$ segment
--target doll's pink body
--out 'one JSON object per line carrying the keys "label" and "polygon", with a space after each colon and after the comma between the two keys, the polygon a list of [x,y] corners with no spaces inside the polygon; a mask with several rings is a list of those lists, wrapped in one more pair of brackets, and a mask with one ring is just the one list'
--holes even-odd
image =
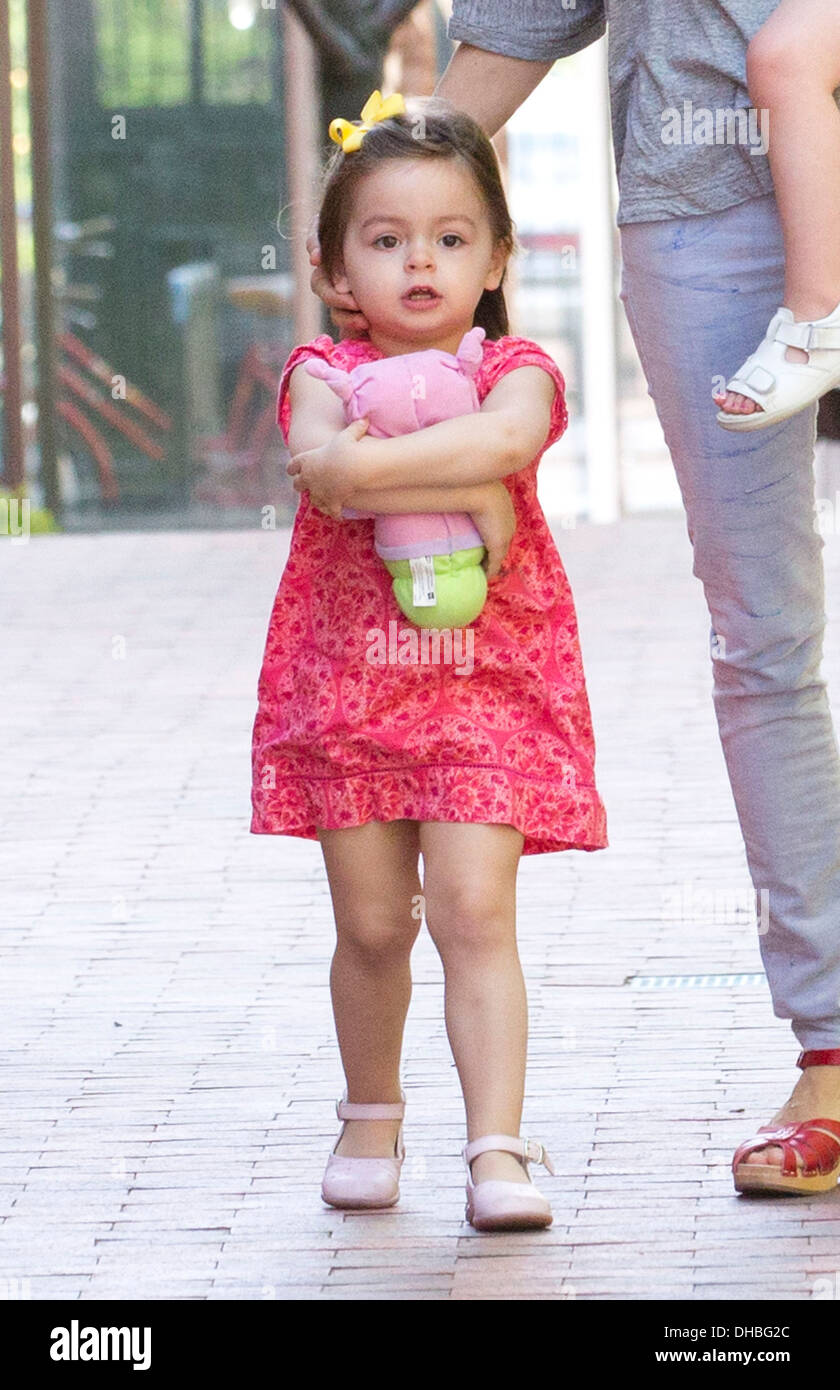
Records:
{"label": "doll's pink body", "polygon": [[[477,326],[464,335],[456,354],[434,349],[387,357],[361,364],[348,373],[313,357],[304,364],[309,373],[326,381],[344,402],[347,423],[364,417],[369,420],[368,433],[377,437],[391,437],[412,432],[456,416],[477,411],[480,406],[474,378],[482,359],[485,330]],[[345,507],[341,515],[349,520],[375,517],[375,549],[383,560],[409,559],[425,555],[447,554],[484,544],[468,513],[430,513],[382,514]]]}

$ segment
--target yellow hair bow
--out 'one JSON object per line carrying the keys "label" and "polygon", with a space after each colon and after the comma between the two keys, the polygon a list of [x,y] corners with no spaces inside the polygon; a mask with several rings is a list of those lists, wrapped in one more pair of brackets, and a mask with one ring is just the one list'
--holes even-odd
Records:
{"label": "yellow hair bow", "polygon": [[329,126],[329,135],[332,140],[341,145],[344,153],[352,152],[359,148],[366,132],[371,129],[372,125],[388,118],[405,112],[405,102],[401,93],[395,93],[383,100],[381,92],[377,89],[370,95],[361,112],[361,124],[340,118],[333,119]]}

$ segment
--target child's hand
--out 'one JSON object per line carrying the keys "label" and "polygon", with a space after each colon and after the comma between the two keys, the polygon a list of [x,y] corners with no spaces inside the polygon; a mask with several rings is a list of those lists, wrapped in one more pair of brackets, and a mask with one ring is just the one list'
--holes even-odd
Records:
{"label": "child's hand", "polygon": [[368,419],[362,419],[352,422],[323,446],[293,455],[285,471],[294,478],[293,488],[298,492],[308,491],[313,505],[319,510],[340,521],[342,511],[357,486],[362,470],[360,451],[363,447],[360,443],[368,428]]}
{"label": "child's hand", "polygon": [[472,519],[483,540],[487,553],[482,563],[485,569],[488,580],[498,576],[516,529],[516,517],[510,493],[504,483],[500,480],[486,485],[487,491],[487,500],[471,511]]}
{"label": "child's hand", "polygon": [[313,221],[306,243],[310,264],[314,267],[310,281],[311,290],[329,307],[331,319],[338,329],[342,338],[362,338],[368,336],[369,323],[359,308],[352,294],[343,294],[338,292],[321,266],[321,254],[317,231],[317,216]]}

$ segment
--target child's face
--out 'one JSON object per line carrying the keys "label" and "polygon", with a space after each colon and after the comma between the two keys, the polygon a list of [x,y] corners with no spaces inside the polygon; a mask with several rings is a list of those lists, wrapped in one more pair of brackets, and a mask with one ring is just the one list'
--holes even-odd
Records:
{"label": "child's face", "polygon": [[[423,344],[442,346],[472,327],[474,310],[484,290],[499,286],[507,257],[504,247],[495,245],[486,208],[467,166],[458,158],[408,158],[385,161],[358,186],[343,245],[343,273],[334,281],[341,292],[351,292],[370,325],[371,335],[397,350]],[[415,286],[429,286],[435,295],[413,299],[407,293]]]}

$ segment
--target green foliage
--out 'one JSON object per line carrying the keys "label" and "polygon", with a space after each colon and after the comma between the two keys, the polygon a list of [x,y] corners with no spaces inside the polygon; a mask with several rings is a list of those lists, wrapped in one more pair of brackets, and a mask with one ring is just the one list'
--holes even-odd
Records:
{"label": "green foliage", "polygon": [[[38,534],[59,532],[63,529],[57,521],[52,511],[44,507],[30,506],[28,525],[29,534]],[[13,498],[22,500],[28,497],[25,485],[21,484],[12,489],[0,485],[0,513],[6,514],[6,507],[2,504]]]}

